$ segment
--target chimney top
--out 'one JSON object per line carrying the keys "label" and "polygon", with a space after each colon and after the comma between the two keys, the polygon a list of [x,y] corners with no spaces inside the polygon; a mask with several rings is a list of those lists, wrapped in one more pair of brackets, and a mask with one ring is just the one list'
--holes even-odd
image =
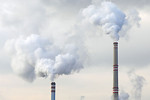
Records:
{"label": "chimney top", "polygon": [[55,85],[57,83],[53,82],[52,81],[51,85]]}
{"label": "chimney top", "polygon": [[118,44],[118,42],[114,42],[113,44]]}

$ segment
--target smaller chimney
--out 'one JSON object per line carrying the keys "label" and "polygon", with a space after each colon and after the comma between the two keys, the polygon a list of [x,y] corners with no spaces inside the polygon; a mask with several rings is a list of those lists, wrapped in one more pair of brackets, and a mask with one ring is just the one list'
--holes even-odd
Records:
{"label": "smaller chimney", "polygon": [[54,82],[52,82],[51,85],[51,100],[55,100],[55,87],[56,83]]}

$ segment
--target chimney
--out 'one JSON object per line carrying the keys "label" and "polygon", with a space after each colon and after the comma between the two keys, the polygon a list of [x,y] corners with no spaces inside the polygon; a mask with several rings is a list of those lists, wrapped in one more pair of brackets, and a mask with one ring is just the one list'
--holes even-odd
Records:
{"label": "chimney", "polygon": [[54,82],[52,82],[51,85],[51,100],[55,100],[55,87],[56,83]]}
{"label": "chimney", "polygon": [[118,42],[114,42],[113,45],[114,43],[114,52],[113,65],[114,63],[113,68],[113,100],[119,100],[118,95],[118,89],[119,91],[118,84]]}

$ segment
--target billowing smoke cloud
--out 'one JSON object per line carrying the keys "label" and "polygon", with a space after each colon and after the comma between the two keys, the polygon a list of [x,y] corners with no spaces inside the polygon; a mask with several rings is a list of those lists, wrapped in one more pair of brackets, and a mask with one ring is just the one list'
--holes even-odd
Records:
{"label": "billowing smoke cloud", "polygon": [[11,65],[14,71],[15,72],[19,75],[26,80],[31,82],[38,77],[48,77],[52,79],[50,80],[53,80],[60,75],[66,75],[70,74],[74,72],[79,72],[83,67],[82,62],[78,53],[79,53],[78,47],[73,44],[67,44],[63,47],[58,47],[55,45],[54,45],[52,41],[50,41],[46,38],[44,38],[39,35],[38,35],[33,34],[25,38],[23,37],[21,37],[17,39],[8,40],[5,45],[5,49],[10,53],[12,58],[12,62]]}
{"label": "billowing smoke cloud", "polygon": [[130,71],[129,73],[129,77],[133,86],[132,93],[133,99],[136,100],[141,100],[142,89],[144,84],[145,80],[143,76],[136,75],[133,71]]}
{"label": "billowing smoke cloud", "polygon": [[[82,14],[85,19],[83,20],[86,21],[87,21],[96,26],[98,26],[102,27],[103,31],[107,34],[108,34],[116,41],[118,41],[120,36],[123,36],[121,35],[123,34],[119,33],[125,24],[126,25],[128,26],[128,24],[130,25],[132,24],[129,24],[128,20],[134,22],[134,23],[140,20],[135,16],[126,16],[114,3],[110,2],[102,2],[101,5],[94,5],[94,4],[87,7],[88,8],[83,9]],[[135,21],[132,21],[133,20]]]}
{"label": "billowing smoke cloud", "polygon": [[118,33],[121,29],[123,25],[125,22],[125,17],[126,17],[124,13],[114,4],[110,2],[102,2],[100,6],[101,7],[94,6],[96,5],[91,5],[84,9],[82,13],[83,13],[83,15],[86,19],[87,20],[91,23],[97,26],[101,26],[105,33],[110,34],[113,39],[118,40],[119,40],[119,36]]}

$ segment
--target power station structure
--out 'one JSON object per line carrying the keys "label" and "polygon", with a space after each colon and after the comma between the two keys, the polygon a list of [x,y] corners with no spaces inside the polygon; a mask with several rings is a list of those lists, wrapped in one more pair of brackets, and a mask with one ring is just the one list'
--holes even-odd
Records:
{"label": "power station structure", "polygon": [[[118,81],[118,42],[114,42],[113,44],[114,46],[113,55],[114,53],[113,58],[113,100],[119,100],[119,96],[118,93],[119,95]],[[55,100],[55,90],[56,92],[55,88],[56,84],[57,83],[53,82],[51,84],[51,100]]]}
{"label": "power station structure", "polygon": [[113,58],[113,100],[119,100],[118,93],[119,93],[118,82],[118,42],[114,42],[113,44],[114,46],[113,55],[114,53]]}
{"label": "power station structure", "polygon": [[55,100],[55,88],[56,84],[57,83],[53,82],[51,84],[51,100]]}

